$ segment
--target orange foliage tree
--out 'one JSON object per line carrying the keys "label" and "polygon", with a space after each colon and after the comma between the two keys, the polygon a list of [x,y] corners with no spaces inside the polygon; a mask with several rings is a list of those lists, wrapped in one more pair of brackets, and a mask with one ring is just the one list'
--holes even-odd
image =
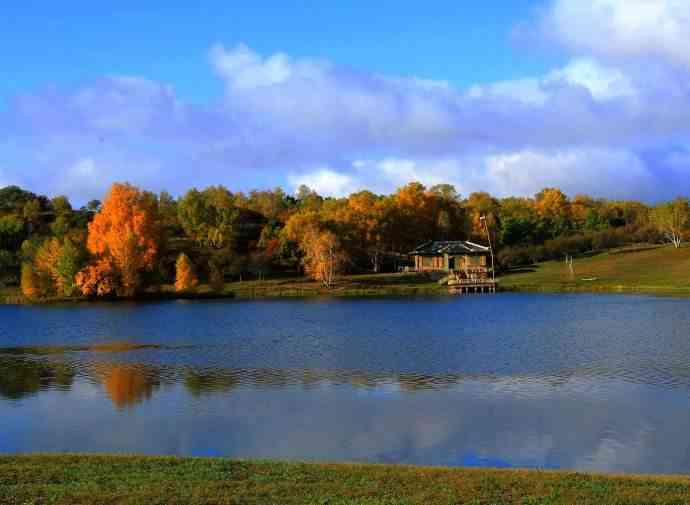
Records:
{"label": "orange foliage tree", "polygon": [[96,257],[96,261],[80,273],[76,282],[84,294],[91,295],[95,294],[100,295],[115,291],[118,295],[129,296],[134,295],[140,284],[140,272],[153,268],[159,245],[159,223],[155,196],[127,184],[115,183],[111,188],[100,210],[88,227],[87,247],[90,253]]}
{"label": "orange foliage tree", "polygon": [[39,287],[39,281],[31,263],[23,263],[21,269],[21,288],[23,295],[30,299],[38,298],[41,294]]}
{"label": "orange foliage tree", "polygon": [[321,282],[323,286],[330,289],[334,284],[336,276],[343,271],[347,260],[347,257],[337,237],[331,232],[326,230],[310,229],[305,232],[300,246],[304,255],[303,262],[306,273],[316,280]]}
{"label": "orange foliage tree", "polygon": [[175,288],[177,292],[183,292],[188,291],[194,288],[198,285],[198,279],[194,273],[192,264],[189,258],[186,254],[182,253],[178,256],[176,263],[176,271]]}

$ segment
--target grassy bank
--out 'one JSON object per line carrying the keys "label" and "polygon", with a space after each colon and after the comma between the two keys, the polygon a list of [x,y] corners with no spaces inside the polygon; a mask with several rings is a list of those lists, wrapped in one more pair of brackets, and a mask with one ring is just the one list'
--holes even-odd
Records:
{"label": "grassy bank", "polygon": [[231,291],[239,298],[292,297],[306,297],[325,296],[346,297],[369,296],[403,296],[447,294],[447,289],[436,282],[423,275],[409,274],[372,274],[368,275],[350,275],[339,278],[337,284],[330,289],[325,288],[319,283],[303,277],[290,278],[256,281],[237,282],[226,285],[226,291]]}
{"label": "grassy bank", "polygon": [[690,246],[677,249],[669,246],[648,248],[632,248],[617,250],[582,258],[575,259],[573,263],[574,276],[563,261],[546,262],[511,272],[500,277],[500,285],[502,289],[520,291],[569,292],[612,292],[662,294],[682,296],[690,296]]}
{"label": "grassy bank", "polygon": [[[408,274],[372,274],[342,276],[331,289],[324,288],[320,283],[304,277],[285,277],[263,280],[239,281],[226,283],[222,291],[213,292],[208,285],[203,284],[190,293],[176,293],[172,285],[162,285],[159,290],[146,292],[137,296],[135,300],[149,301],[153,300],[231,298],[247,299],[262,298],[289,298],[334,297],[362,297],[439,295],[447,294],[447,289],[424,275]],[[0,289],[0,303],[28,303],[18,288],[5,287]],[[89,300],[83,297],[62,298],[53,297],[36,302],[41,303],[82,302]]]}
{"label": "grassy bank", "polygon": [[418,467],[373,465],[294,464],[270,462],[244,462],[221,459],[194,459],[99,456],[39,456],[0,457],[0,504],[50,503],[55,504],[204,504],[208,503],[241,504],[423,505],[442,504],[598,505],[615,504],[681,504],[690,501],[690,477],[599,476],[578,473],[504,470],[422,468]]}

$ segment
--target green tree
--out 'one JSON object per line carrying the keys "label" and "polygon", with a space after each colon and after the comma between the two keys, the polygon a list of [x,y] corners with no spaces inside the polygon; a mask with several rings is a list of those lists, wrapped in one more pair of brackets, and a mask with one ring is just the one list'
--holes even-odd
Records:
{"label": "green tree", "polygon": [[219,186],[206,188],[202,193],[195,189],[188,191],[178,204],[178,215],[179,221],[186,234],[201,245],[218,249],[231,246],[235,238],[235,227],[240,211],[235,207],[232,195],[226,188]]}
{"label": "green tree", "polygon": [[13,215],[9,215],[0,217],[0,249],[15,250],[19,248],[26,236],[26,232],[24,224],[21,219]]}
{"label": "green tree", "polygon": [[75,244],[71,239],[67,238],[63,242],[56,260],[54,269],[57,280],[57,284],[61,293],[66,296],[72,296],[76,288],[76,276],[82,267],[85,257],[84,250]]}

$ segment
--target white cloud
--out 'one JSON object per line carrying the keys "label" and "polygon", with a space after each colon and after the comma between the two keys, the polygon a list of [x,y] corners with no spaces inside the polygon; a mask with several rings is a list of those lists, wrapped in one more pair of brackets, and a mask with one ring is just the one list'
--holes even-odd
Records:
{"label": "white cloud", "polygon": [[314,171],[301,174],[293,174],[288,176],[288,181],[295,190],[304,184],[321,195],[325,196],[344,197],[359,189],[363,189],[363,186],[351,176],[346,174],[337,172],[326,168],[321,168]]}
{"label": "white cloud", "polygon": [[240,44],[229,50],[219,44],[215,44],[210,51],[210,60],[216,71],[232,87],[238,89],[249,89],[280,84],[285,82],[292,78],[311,80],[321,79],[330,66],[326,63],[307,60],[292,61],[289,56],[283,53],[277,53],[264,59],[245,45]]}
{"label": "white cloud", "polygon": [[389,193],[410,182],[417,181],[429,187],[441,183],[452,183],[460,193],[466,196],[474,191],[487,191],[497,196],[531,196],[545,187],[556,186],[571,195],[586,193],[594,196],[622,198],[651,198],[654,194],[654,176],[639,157],[633,153],[619,149],[584,148],[549,150],[526,149],[509,152],[468,154],[456,157],[416,159],[388,158],[377,160],[358,160],[349,167],[338,171],[332,170],[316,172],[294,180],[295,183],[304,183],[313,188],[321,187],[325,189],[323,194],[340,196],[365,187],[381,193]]}
{"label": "white cloud", "polygon": [[559,82],[581,86],[587,89],[593,98],[599,100],[605,100],[620,97],[630,97],[635,95],[636,91],[630,79],[621,70],[604,66],[593,59],[576,59],[563,68],[549,73],[544,80],[546,84]]}
{"label": "white cloud", "polygon": [[197,105],[182,102],[171,87],[139,77],[104,77],[68,93],[49,92],[18,97],[0,115],[0,135],[7,169],[0,177],[25,183],[33,190],[54,193],[57,188],[73,197],[97,198],[112,180],[127,180],[154,190],[165,188],[177,194],[193,186],[223,183],[234,189],[306,184],[324,194],[340,196],[363,188],[385,193],[415,179],[429,185],[449,181],[464,194],[480,189],[505,194],[531,194],[545,186],[559,186],[571,193],[588,191],[600,196],[641,197],[690,190],[690,181],[674,161],[685,155],[683,149],[668,157],[690,133],[690,92],[687,72],[659,64],[638,69],[628,62],[608,62],[587,54],[541,76],[474,87],[464,94],[446,82],[368,73],[320,61],[293,58],[281,53],[263,56],[242,45],[228,49],[219,45],[212,47],[209,58],[226,86],[220,103]]}
{"label": "white cloud", "polygon": [[548,10],[543,20],[544,27],[549,35],[570,48],[582,53],[621,58],[651,58],[662,57],[675,64],[690,65],[690,2],[684,0],[555,0]]}
{"label": "white cloud", "polygon": [[527,149],[512,153],[507,153],[488,156],[485,160],[485,176],[487,185],[496,194],[505,196],[514,195],[532,195],[544,187],[557,186],[569,194],[586,193],[594,196],[623,197],[636,197],[641,198],[651,196],[652,177],[642,160],[632,153],[623,150],[595,148],[578,148],[561,150],[545,151]]}
{"label": "white cloud", "polygon": [[593,99],[601,101],[622,97],[633,97],[637,94],[631,79],[620,70],[612,67],[607,67],[592,59],[580,58],[571,61],[564,67],[550,71],[542,77],[526,78],[498,82],[482,86],[472,86],[467,93],[468,98],[480,98],[489,96],[506,97],[528,105],[542,105],[553,96],[553,88],[559,86],[577,86],[586,89]]}

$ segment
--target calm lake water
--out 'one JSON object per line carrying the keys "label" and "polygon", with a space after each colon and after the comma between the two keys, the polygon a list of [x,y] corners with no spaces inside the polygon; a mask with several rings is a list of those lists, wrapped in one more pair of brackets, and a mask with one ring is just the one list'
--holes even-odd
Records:
{"label": "calm lake water", "polygon": [[60,451],[113,452],[341,461],[391,462],[442,465],[548,467],[631,472],[690,473],[690,300],[627,296],[503,294],[492,296],[422,299],[162,302],[143,304],[102,304],[67,306],[0,306],[0,452]]}

